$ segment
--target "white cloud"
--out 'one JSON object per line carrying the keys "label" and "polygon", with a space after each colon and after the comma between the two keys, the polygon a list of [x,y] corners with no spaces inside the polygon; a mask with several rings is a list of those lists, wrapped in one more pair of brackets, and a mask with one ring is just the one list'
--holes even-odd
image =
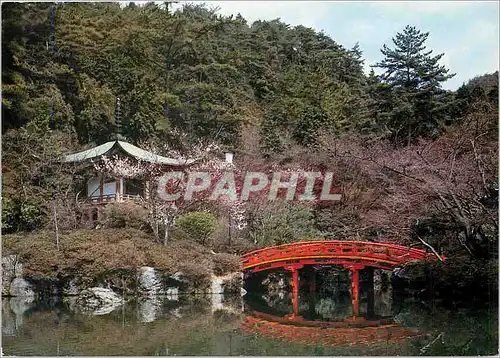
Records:
{"label": "white cloud", "polygon": [[479,20],[468,26],[460,40],[455,43],[449,45],[442,51],[446,54],[441,58],[441,63],[451,70],[449,71],[457,74],[454,78],[445,83],[444,87],[448,89],[454,89],[471,78],[478,75],[495,72],[498,68],[499,60],[499,25],[489,22]]}
{"label": "white cloud", "polygon": [[[326,17],[328,7],[331,6],[331,2],[317,1],[319,2],[309,1],[205,1],[208,7],[220,8],[219,13],[226,15],[237,15],[239,12],[250,24],[257,20],[269,20],[279,18],[284,22],[294,26],[298,25],[302,25],[320,30],[317,27],[320,21]],[[183,2],[176,4],[177,8],[181,7]]]}
{"label": "white cloud", "polygon": [[403,12],[426,14],[430,14],[448,12],[464,11],[471,6],[478,3],[478,1],[397,1],[381,1],[377,2],[371,2],[369,3],[372,8],[383,11],[385,13],[400,14]]}
{"label": "white cloud", "polygon": [[366,36],[366,34],[374,33],[375,30],[376,32],[376,27],[373,22],[371,22],[368,20],[354,20],[349,23],[349,32],[351,36],[356,37]]}

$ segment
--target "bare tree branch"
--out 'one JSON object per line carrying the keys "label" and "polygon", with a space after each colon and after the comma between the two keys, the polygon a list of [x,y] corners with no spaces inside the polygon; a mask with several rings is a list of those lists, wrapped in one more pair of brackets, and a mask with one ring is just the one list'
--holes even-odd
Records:
{"label": "bare tree branch", "polygon": [[433,247],[422,239],[420,236],[416,235],[416,236],[422,243],[423,244],[427,247],[431,249],[435,256],[442,262],[443,262],[443,259],[441,257]]}

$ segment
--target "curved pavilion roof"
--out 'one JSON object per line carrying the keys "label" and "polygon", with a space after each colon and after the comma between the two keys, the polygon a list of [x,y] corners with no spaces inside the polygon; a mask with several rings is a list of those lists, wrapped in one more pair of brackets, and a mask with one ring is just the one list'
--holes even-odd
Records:
{"label": "curved pavilion roof", "polygon": [[182,160],[164,157],[142,149],[124,141],[114,140],[87,150],[67,155],[64,157],[63,161],[70,163],[81,162],[99,157],[108,154],[113,154],[117,151],[121,151],[138,160],[146,161],[154,164],[158,164],[176,166],[182,166],[189,165],[195,162],[195,159],[190,159]]}

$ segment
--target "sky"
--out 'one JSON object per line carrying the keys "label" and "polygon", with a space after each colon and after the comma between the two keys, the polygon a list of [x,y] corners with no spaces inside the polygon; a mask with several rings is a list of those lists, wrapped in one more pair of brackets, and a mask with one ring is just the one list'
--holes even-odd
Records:
{"label": "sky", "polygon": [[[195,1],[205,3],[210,7],[218,7],[221,14],[228,15],[240,13],[250,24],[257,20],[270,20],[278,18],[291,25],[304,25],[323,32],[345,47],[351,48],[358,42],[363,53],[366,74],[370,71],[370,66],[384,59],[380,51],[384,43],[393,48],[392,39],[398,32],[402,32],[406,25],[411,25],[424,32],[430,32],[426,44],[428,50],[434,50],[433,54],[445,53],[440,63],[449,68],[451,73],[456,73],[455,77],[444,83],[442,88],[455,90],[470,79],[476,76],[497,71],[499,67],[499,1],[412,1],[406,2],[386,1],[345,1],[341,2],[311,1]],[[180,8],[185,1],[180,1],[174,8]]]}

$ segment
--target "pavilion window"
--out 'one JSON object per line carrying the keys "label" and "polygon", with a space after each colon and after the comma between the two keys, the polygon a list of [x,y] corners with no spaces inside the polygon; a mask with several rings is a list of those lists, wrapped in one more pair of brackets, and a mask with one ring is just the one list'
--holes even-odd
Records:
{"label": "pavilion window", "polygon": [[138,195],[142,195],[144,189],[144,185],[140,179],[127,179],[124,184],[125,185],[124,190],[124,194],[126,195],[130,195],[134,196]]}

